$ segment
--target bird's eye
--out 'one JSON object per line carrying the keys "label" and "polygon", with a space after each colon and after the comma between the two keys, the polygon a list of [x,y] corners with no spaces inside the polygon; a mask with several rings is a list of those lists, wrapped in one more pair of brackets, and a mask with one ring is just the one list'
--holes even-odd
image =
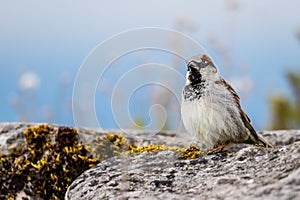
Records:
{"label": "bird's eye", "polygon": [[209,64],[210,63],[206,60],[202,60],[200,64],[199,62],[199,66],[203,68],[204,67],[208,66]]}

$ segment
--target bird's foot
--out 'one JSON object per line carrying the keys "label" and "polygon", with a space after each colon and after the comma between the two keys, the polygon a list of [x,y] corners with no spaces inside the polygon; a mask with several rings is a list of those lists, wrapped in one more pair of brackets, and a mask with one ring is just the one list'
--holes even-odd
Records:
{"label": "bird's foot", "polygon": [[207,154],[210,155],[218,153],[223,151],[223,150],[226,145],[227,144],[222,144],[224,145],[221,145],[215,148],[208,150]]}

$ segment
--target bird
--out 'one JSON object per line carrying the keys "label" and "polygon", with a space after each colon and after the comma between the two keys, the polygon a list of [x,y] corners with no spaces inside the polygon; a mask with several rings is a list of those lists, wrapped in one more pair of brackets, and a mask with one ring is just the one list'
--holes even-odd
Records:
{"label": "bird", "polygon": [[251,120],[243,110],[240,104],[240,99],[238,95],[231,85],[221,77],[216,66],[211,58],[205,54],[200,54],[189,57],[186,62],[187,68],[185,85],[182,92],[181,115],[184,126],[187,132],[195,136],[205,145],[210,149],[209,153],[216,153],[222,151],[224,147],[228,145],[242,143],[258,145],[266,147],[273,147],[270,143],[259,134],[255,130],[251,124]]}

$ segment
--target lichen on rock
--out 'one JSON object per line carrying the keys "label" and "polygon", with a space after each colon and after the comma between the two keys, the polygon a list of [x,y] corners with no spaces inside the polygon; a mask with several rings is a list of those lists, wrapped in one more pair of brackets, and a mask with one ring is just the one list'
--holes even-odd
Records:
{"label": "lichen on rock", "polygon": [[44,199],[62,199],[66,190],[73,180],[84,171],[89,168],[96,165],[99,161],[91,156],[86,146],[80,143],[77,130],[73,128],[63,127],[55,128],[49,125],[42,124],[27,128],[24,132],[24,146],[20,146],[16,148],[8,155],[0,154],[0,166],[1,170],[0,179],[0,198],[5,199],[14,198],[15,196],[20,190],[24,190],[27,195]]}
{"label": "lichen on rock", "polygon": [[237,145],[232,148],[236,153],[219,153],[215,155],[211,155],[194,145],[190,146],[191,142],[185,138],[180,138],[177,134],[164,132],[153,134],[147,134],[143,132],[131,131],[129,135],[123,135],[121,131],[89,129],[79,129],[43,124],[37,125],[22,123],[0,123],[0,199],[20,199],[26,194],[28,198],[39,199],[62,199],[68,187],[67,198],[74,199],[89,197],[102,198],[174,198],[180,199],[184,197],[196,198],[223,197],[241,198],[246,192],[249,198],[259,194],[263,198],[279,197],[292,199],[299,196],[295,189],[299,181],[298,176],[300,164],[299,152],[300,130],[263,132],[265,137],[278,148],[268,149],[253,146]]}
{"label": "lichen on rock", "polygon": [[81,140],[79,134],[76,128],[66,127],[57,127],[46,124],[35,125],[30,126],[24,130],[22,135],[24,142],[18,146],[12,145],[9,149],[10,153],[0,154],[0,199],[14,199],[19,191],[23,191],[30,197],[36,197],[44,199],[62,199],[66,190],[73,180],[84,171],[94,166],[101,161],[116,156],[123,156],[131,154],[136,154],[144,152],[153,153],[160,151],[172,151],[181,153],[182,158],[194,158],[199,153],[199,149],[187,149],[180,147],[172,147],[164,145],[151,144],[142,146],[137,145],[134,140],[125,138],[123,134],[117,133],[111,133],[100,136],[95,136],[91,143],[85,145]]}

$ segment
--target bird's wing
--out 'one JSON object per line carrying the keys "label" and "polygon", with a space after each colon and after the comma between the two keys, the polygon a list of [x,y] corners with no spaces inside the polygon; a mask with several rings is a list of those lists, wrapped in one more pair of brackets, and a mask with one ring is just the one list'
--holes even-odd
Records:
{"label": "bird's wing", "polygon": [[233,88],[223,79],[222,80],[221,80],[223,83],[224,84],[233,96],[237,107],[238,107],[239,111],[242,121],[246,127],[249,131],[250,132],[250,136],[251,140],[255,143],[260,143],[264,145],[266,147],[274,147],[269,143],[261,136],[256,132],[251,124],[251,120],[250,119],[247,115],[242,109],[240,105],[240,99],[239,97]]}
{"label": "bird's wing", "polygon": [[221,81],[227,88],[230,92],[234,98],[237,107],[238,107],[241,118],[244,124],[250,132],[251,134],[250,136],[253,141],[255,142],[259,142],[259,137],[253,127],[252,127],[250,118],[247,115],[242,109],[240,105],[240,99],[236,92],[229,83],[228,83],[223,79],[221,79]]}

